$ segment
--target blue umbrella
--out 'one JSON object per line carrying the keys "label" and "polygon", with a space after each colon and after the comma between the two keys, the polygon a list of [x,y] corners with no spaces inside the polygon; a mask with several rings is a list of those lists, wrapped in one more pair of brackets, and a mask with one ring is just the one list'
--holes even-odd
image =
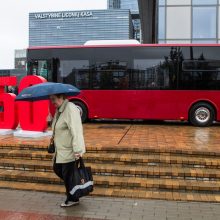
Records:
{"label": "blue umbrella", "polygon": [[58,94],[64,94],[67,96],[74,96],[79,94],[80,92],[80,90],[73,86],[69,84],[56,83],[50,82],[46,82],[48,83],[42,83],[35,85],[34,85],[23,90],[16,98],[17,101],[32,101],[45,100],[49,99],[50,94],[51,95]]}

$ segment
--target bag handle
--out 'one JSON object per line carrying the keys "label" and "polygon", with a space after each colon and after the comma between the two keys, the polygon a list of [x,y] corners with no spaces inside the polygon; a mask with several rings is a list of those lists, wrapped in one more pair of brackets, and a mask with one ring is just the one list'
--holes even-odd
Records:
{"label": "bag handle", "polygon": [[84,161],[82,157],[79,158],[79,159],[75,161],[75,164],[78,169],[79,166],[79,164],[81,168],[85,168],[85,166]]}

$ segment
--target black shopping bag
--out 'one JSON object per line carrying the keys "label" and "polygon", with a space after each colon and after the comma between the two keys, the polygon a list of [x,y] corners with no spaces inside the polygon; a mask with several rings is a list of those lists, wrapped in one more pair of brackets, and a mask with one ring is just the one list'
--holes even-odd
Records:
{"label": "black shopping bag", "polygon": [[93,191],[93,178],[92,174],[91,167],[85,167],[84,161],[83,160],[81,156],[80,159],[74,162],[74,170],[72,178],[72,183],[71,185],[73,186],[71,190],[70,189],[70,194],[73,199],[77,199],[81,197],[89,195],[89,193]]}

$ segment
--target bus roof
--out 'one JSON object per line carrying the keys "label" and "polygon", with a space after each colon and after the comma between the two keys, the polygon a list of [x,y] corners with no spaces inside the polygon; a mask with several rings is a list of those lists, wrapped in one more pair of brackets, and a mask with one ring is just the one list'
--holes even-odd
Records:
{"label": "bus roof", "polygon": [[189,46],[197,47],[201,46],[208,47],[219,47],[220,45],[220,44],[121,44],[122,45],[118,44],[114,45],[72,45],[54,46],[37,46],[29,47],[28,50],[35,50],[52,49],[62,49],[87,48],[114,48],[131,47],[174,47],[178,46],[185,47],[191,47]]}
{"label": "bus roof", "polygon": [[92,46],[97,45],[129,45],[140,44],[140,42],[134,39],[131,39],[127,40],[90,40],[84,43],[86,44],[83,45],[94,45]]}

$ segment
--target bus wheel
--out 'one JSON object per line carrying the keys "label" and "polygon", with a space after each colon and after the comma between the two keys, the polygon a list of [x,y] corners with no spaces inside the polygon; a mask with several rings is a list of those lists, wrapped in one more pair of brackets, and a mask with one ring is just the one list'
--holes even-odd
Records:
{"label": "bus wheel", "polygon": [[81,118],[83,123],[87,121],[88,117],[88,111],[86,105],[79,101],[73,101],[73,102],[79,110],[80,112]]}
{"label": "bus wheel", "polygon": [[203,127],[208,126],[212,124],[215,118],[215,112],[212,106],[206,103],[202,103],[202,102],[194,105],[191,109],[189,115],[189,119],[191,123],[195,126],[198,126]]}

